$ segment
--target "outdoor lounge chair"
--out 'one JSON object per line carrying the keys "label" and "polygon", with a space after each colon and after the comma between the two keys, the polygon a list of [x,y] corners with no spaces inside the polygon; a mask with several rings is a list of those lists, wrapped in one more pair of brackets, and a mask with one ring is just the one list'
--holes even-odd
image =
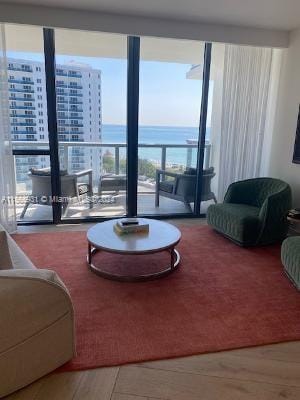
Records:
{"label": "outdoor lounge chair", "polygon": [[[176,173],[163,170],[156,170],[156,185],[155,206],[159,208],[159,196],[163,196],[171,199],[180,201],[185,203],[187,207],[191,210],[190,203],[193,203],[195,199],[196,185],[196,169],[190,168],[183,173]],[[216,203],[217,201],[215,195],[211,189],[211,181],[215,175],[213,166],[212,167],[203,171],[202,186],[201,201],[207,201],[212,200]],[[171,180],[165,179],[169,177]]]}
{"label": "outdoor lounge chair", "polygon": [[[65,199],[62,203],[63,212],[63,216],[66,215],[68,206],[71,200],[76,198],[78,202],[84,197],[88,197],[91,199],[93,195],[92,182],[92,170],[88,169],[72,174],[68,174],[67,171],[61,171],[60,175],[61,181],[61,197]],[[43,169],[31,169],[28,175],[32,181],[32,190],[31,194],[27,199],[23,210],[19,219],[23,219],[29,205],[33,203],[43,205],[52,205],[51,173],[49,168],[45,168]],[[88,183],[80,182],[79,179],[85,176],[88,176]],[[90,201],[90,208],[94,207],[92,201]]]}

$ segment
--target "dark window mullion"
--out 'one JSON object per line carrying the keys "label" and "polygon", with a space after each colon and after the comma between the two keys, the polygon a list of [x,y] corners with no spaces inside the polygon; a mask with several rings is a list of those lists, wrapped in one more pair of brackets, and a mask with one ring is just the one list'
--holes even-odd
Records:
{"label": "dark window mullion", "polygon": [[138,179],[138,122],[139,100],[139,70],[140,48],[140,37],[129,37],[128,38],[128,58],[127,81],[127,213],[129,217],[136,216],[137,214],[137,193],[138,187],[137,183]]}
{"label": "dark window mullion", "polygon": [[200,217],[200,208],[201,204],[202,186],[203,170],[205,147],[206,131],[207,117],[208,101],[209,89],[210,75],[211,59],[211,55],[212,43],[206,43],[204,53],[203,77],[202,86],[202,93],[200,114],[199,131],[198,147],[197,158],[197,170],[196,193],[194,207],[194,214]]}
{"label": "dark window mullion", "polygon": [[[46,82],[47,104],[48,123],[49,141],[50,154],[51,176],[52,195],[54,199],[58,199],[61,195],[60,171],[59,162],[59,149],[57,129],[56,97],[55,72],[55,41],[54,30],[49,28],[43,28],[44,45],[45,67]],[[57,201],[52,201],[53,217],[53,222],[56,224],[61,221],[61,203]]]}

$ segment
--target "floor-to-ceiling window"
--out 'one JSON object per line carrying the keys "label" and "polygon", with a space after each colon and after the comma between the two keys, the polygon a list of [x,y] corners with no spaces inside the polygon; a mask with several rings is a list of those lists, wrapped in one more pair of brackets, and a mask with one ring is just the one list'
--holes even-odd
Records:
{"label": "floor-to-ceiling window", "polygon": [[[55,222],[117,217],[127,215],[199,215],[199,209],[195,208],[197,184],[202,163],[199,157],[199,126],[203,93],[202,75],[199,79],[194,77],[194,70],[202,68],[205,61],[204,52],[205,44],[197,41],[128,37],[124,35],[80,31],[64,29],[46,29],[28,26],[6,25],[6,32],[9,61],[8,69],[10,89],[11,126],[16,164],[16,182],[18,195],[17,204],[18,217],[21,222],[51,221]],[[205,143],[204,154],[204,168],[209,164],[209,143]]]}
{"label": "floor-to-ceiling window", "polygon": [[[68,219],[91,217],[113,217],[126,215],[127,210],[126,199],[126,156],[127,152],[126,135],[126,98],[127,76],[127,37],[123,35],[89,32],[61,29],[55,29],[56,88],[57,120],[61,173],[61,188],[63,196],[73,196],[69,204],[64,204],[62,217]],[[76,193],[68,186],[67,177],[62,175],[67,171],[68,175],[73,175]]]}
{"label": "floor-to-ceiling window", "polygon": [[193,67],[198,66],[203,66],[204,46],[203,42],[169,39],[142,37],[140,45],[140,85],[139,108],[138,173],[138,213],[154,215],[177,214],[193,214],[196,190],[196,174],[202,86],[202,79],[193,79]]}
{"label": "floor-to-ceiling window", "polygon": [[49,205],[48,197],[51,193],[51,179],[50,174],[43,178],[38,175],[39,169],[50,168],[49,143],[47,115],[46,85],[43,34],[43,29],[39,27],[6,24],[5,28],[7,55],[8,59],[7,64],[11,136],[15,158],[16,188],[16,200],[17,220],[26,222],[43,221],[52,221],[52,209]]}

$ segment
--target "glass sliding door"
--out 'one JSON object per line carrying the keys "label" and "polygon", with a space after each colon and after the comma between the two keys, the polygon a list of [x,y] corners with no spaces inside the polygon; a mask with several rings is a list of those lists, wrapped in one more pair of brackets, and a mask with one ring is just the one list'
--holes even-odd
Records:
{"label": "glass sliding door", "polygon": [[62,196],[70,199],[63,206],[62,218],[71,219],[80,219],[90,217],[112,217],[126,215],[127,210],[126,201],[126,155],[127,151],[126,138],[126,101],[127,73],[127,36],[102,33],[96,33],[62,29],[55,29],[56,62],[56,86],[57,116]]}
{"label": "glass sliding door", "polygon": [[152,215],[179,214],[192,214],[194,210],[194,205],[196,190],[197,156],[201,102],[202,80],[194,79],[194,69],[203,67],[204,42],[142,37],[140,44],[140,86],[139,109],[138,174],[138,214]]}
{"label": "glass sliding door", "polygon": [[[128,215],[199,215],[214,198],[202,198],[201,209],[195,209],[195,201],[199,199],[199,170],[202,166],[201,150],[198,155],[199,141],[199,126],[202,95],[202,79],[205,44],[201,42],[147,37],[128,37],[123,35],[63,29],[45,29],[43,38],[43,28],[19,25],[6,25],[10,119],[16,170],[17,202],[18,219],[22,222],[54,222],[116,217]],[[210,125],[212,118],[212,102],[215,97],[215,83],[212,79],[208,97],[207,140],[203,143],[204,155],[204,176],[212,165],[212,153]],[[53,195],[59,195],[59,185],[61,189],[62,201],[53,203]]]}
{"label": "glass sliding door", "polygon": [[[43,34],[43,28],[21,25],[6,24],[5,27],[8,62],[7,66],[11,135],[15,160],[16,186],[16,203],[18,220],[24,222],[52,221],[51,193],[50,160],[47,113],[46,85]],[[40,175],[44,172],[44,176]]]}

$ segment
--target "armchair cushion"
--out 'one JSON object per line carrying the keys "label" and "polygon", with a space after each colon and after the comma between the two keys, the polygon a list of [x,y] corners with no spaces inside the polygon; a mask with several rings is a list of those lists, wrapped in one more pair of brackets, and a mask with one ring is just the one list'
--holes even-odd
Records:
{"label": "armchair cushion", "polygon": [[[49,167],[47,168],[30,168],[30,170],[31,174],[35,175],[46,176],[51,176],[51,168]],[[67,170],[60,170],[60,175],[63,176],[68,174]]]}
{"label": "armchair cushion", "polygon": [[174,185],[174,181],[161,181],[159,184],[159,190],[161,190],[168,193],[172,193],[173,191]]}
{"label": "armchair cushion", "polygon": [[229,204],[216,204],[209,207],[210,211],[207,215],[207,220],[208,224],[213,226],[216,230],[225,235],[228,236],[236,242],[240,244],[248,245],[255,241],[258,235],[260,226],[259,214],[260,208],[243,204]]}
{"label": "armchair cushion", "polygon": [[79,183],[78,186],[78,191],[79,195],[87,194],[89,191],[89,185],[84,183]]}

